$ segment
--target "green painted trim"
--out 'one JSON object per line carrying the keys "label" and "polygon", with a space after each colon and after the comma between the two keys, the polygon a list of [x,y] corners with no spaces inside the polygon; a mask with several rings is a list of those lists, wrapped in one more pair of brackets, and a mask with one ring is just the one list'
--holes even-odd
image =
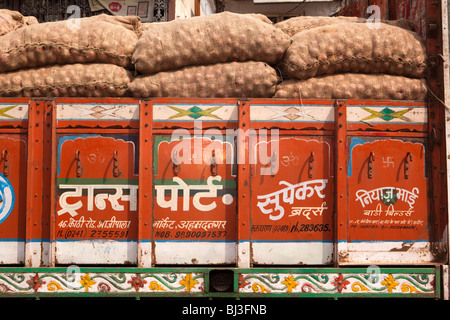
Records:
{"label": "green painted trim", "polygon": [[72,184],[76,185],[93,184],[100,185],[104,184],[117,185],[138,185],[138,178],[122,179],[108,178],[102,179],[104,178],[59,178],[58,177],[57,182],[58,185],[63,184]]}
{"label": "green painted trim", "polygon": [[[222,185],[226,189],[235,189],[237,184],[235,179],[223,179],[218,183],[212,183],[215,185]],[[189,185],[204,185],[207,183],[207,179],[183,179],[183,181]],[[177,185],[179,184],[170,179],[154,179],[155,186],[156,185]]]}
{"label": "green painted trim", "polygon": [[[139,291],[109,292],[64,292],[60,291],[50,292],[0,292],[0,297],[26,297],[30,298],[49,297],[112,297],[180,297],[238,298],[336,298],[341,299],[350,298],[427,298],[441,299],[441,272],[440,267],[380,267],[380,272],[384,274],[403,274],[412,276],[421,274],[434,276],[434,289],[429,292],[406,293],[394,292],[390,293],[384,292],[338,292],[334,290],[327,292],[264,292],[239,292],[239,278],[241,274],[269,275],[286,274],[313,276],[319,274],[344,274],[344,280],[354,274],[367,274],[367,268],[358,267],[354,268],[261,268],[254,269],[246,268],[206,267],[208,268],[197,267],[163,268],[109,267],[80,267],[79,272],[99,274],[104,273],[149,274],[182,274],[195,273],[193,280],[201,278],[204,286],[196,288],[206,291],[198,292],[175,291],[161,292],[143,292]],[[209,292],[209,272],[213,270],[222,270],[230,270],[234,271],[234,292],[223,293],[219,292]],[[66,267],[56,267],[52,268],[0,267],[0,273],[10,274],[43,273],[43,277],[52,277],[52,273],[58,274],[64,274],[68,271]],[[277,280],[273,285],[279,285],[281,280]],[[92,279],[96,277],[103,278],[103,275],[96,275]],[[153,277],[150,275],[143,278]],[[180,290],[176,286],[175,290]]]}
{"label": "green painted trim", "polygon": [[[325,267],[323,268],[317,267],[319,268],[242,268],[244,269],[235,268],[235,270],[244,273],[319,273],[367,273],[367,267],[359,267],[329,268]],[[435,274],[439,268],[433,267],[402,267],[380,267],[380,271],[384,273],[414,273],[427,274],[431,273]]]}
{"label": "green painted trim", "polygon": [[256,298],[261,299],[278,298],[276,299],[309,298],[333,298],[342,299],[357,298],[361,299],[366,298],[370,298],[374,299],[381,298],[392,298],[415,299],[419,298],[438,299],[438,298],[428,294],[384,293],[375,294],[367,293],[350,293],[346,294],[334,293],[280,293],[276,294],[272,293],[259,294],[249,293],[179,293],[145,293],[141,292],[119,293],[92,293],[88,292],[78,293],[65,293],[61,292],[55,293],[24,293],[10,294],[0,293],[0,298],[70,298],[104,298],[143,297],[141,298],[150,297],[159,298],[163,297],[170,298],[219,298],[252,299]]}
{"label": "green painted trim", "polygon": [[[367,273],[367,268],[356,267],[352,268],[348,267],[344,268],[241,268],[216,266],[204,267],[160,267],[148,268],[126,267],[84,267],[80,266],[80,272],[113,273],[199,273],[207,273],[213,270],[233,270],[236,274],[243,273],[297,273],[301,274],[316,273]],[[58,273],[67,271],[67,267],[0,267],[0,273],[4,272],[17,273],[34,273],[53,272]],[[435,274],[440,273],[440,269],[433,267],[420,267],[416,268],[412,267],[386,267],[388,268],[380,267],[380,271],[384,273],[396,273]]]}
{"label": "green painted trim", "polygon": [[438,268],[435,268],[435,284],[434,286],[436,290],[435,291],[435,298],[438,299],[442,298],[441,281],[441,276],[442,276],[440,267],[436,267]]}
{"label": "green painted trim", "polygon": [[[80,270],[92,272],[127,272],[136,273],[153,272],[157,273],[176,272],[208,272],[214,270],[232,270],[238,273],[318,273],[362,273],[367,271],[367,267],[363,268],[361,267],[329,268],[325,267],[321,268],[289,268],[241,268],[216,266],[200,267],[158,267],[148,268],[126,267],[80,267]],[[409,267],[380,267],[380,270],[386,273],[397,273],[401,272],[410,273],[435,273],[439,271],[438,267]],[[68,267],[0,267],[0,272],[43,272],[47,271],[59,272],[66,271]]]}

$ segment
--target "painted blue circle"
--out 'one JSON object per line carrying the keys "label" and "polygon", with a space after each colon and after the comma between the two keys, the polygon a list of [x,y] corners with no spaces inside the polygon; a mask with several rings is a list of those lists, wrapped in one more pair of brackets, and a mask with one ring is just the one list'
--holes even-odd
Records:
{"label": "painted blue circle", "polygon": [[12,211],[14,207],[15,201],[15,195],[13,187],[9,180],[3,175],[0,172],[0,224],[7,218]]}

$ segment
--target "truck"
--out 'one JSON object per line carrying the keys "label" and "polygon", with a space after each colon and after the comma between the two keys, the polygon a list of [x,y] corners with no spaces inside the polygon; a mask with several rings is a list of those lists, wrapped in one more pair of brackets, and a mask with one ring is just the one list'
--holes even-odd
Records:
{"label": "truck", "polygon": [[448,1],[375,1],[346,1],[339,15],[367,17],[369,5],[377,7],[383,20],[406,19],[413,23],[425,42],[428,56],[427,99],[418,101],[351,99],[179,98],[0,98],[0,296],[23,298],[78,297],[271,298],[354,298],[361,297],[449,299],[449,207],[448,136],[449,74]]}

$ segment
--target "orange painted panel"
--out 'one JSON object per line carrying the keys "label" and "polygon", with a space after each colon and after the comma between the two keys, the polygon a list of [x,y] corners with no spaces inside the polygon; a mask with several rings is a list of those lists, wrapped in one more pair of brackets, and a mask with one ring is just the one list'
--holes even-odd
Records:
{"label": "orange painted panel", "polygon": [[130,135],[113,135],[109,136],[87,135],[67,135],[60,137],[58,142],[57,177],[56,239],[57,240],[80,240],[87,239],[116,240],[137,240],[137,206],[138,182],[136,156],[136,143],[137,137]]}
{"label": "orange painted panel", "polygon": [[429,237],[429,228],[432,219],[429,214],[428,183],[426,164],[426,151],[423,140],[415,140],[386,139],[380,140],[365,138],[355,138],[350,139],[350,155],[348,169],[348,190],[349,194],[348,215],[348,236],[350,242],[359,241],[427,241]]}
{"label": "orange painted panel", "polygon": [[252,167],[251,190],[251,240],[282,241],[333,241],[334,181],[333,140],[328,136],[316,137],[284,136],[270,142],[267,148],[265,143],[258,144],[254,150],[260,155],[267,154],[272,156],[269,164],[265,164],[260,158]]}
{"label": "orange painted panel", "polygon": [[[27,174],[27,137],[19,134],[5,134],[0,137],[0,240],[15,241],[24,241],[25,237],[26,194]],[[2,259],[0,252],[0,262]]]}
{"label": "orange painted panel", "polygon": [[236,237],[236,175],[234,161],[234,148],[233,143],[224,142],[206,137],[177,139],[173,140],[170,136],[154,136],[154,193],[153,226],[155,240],[198,241],[208,240],[219,241],[234,241]]}

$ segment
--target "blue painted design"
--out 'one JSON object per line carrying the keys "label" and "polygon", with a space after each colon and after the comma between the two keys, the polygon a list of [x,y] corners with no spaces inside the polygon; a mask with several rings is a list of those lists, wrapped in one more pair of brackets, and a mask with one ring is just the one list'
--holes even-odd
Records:
{"label": "blue painted design", "polygon": [[[73,141],[79,138],[86,139],[84,138],[94,137],[113,138],[117,140],[120,139],[127,142],[132,142],[136,146],[138,145],[137,136],[130,135],[110,134],[103,135],[93,134],[82,134],[78,135],[69,135],[63,136],[59,139],[58,143],[57,152],[57,175],[61,175],[61,153],[62,155],[61,149],[64,142],[69,141]],[[134,174],[137,175],[138,173],[139,163],[138,148],[135,147]]]}
{"label": "blue painted design", "polygon": [[354,138],[352,138],[351,141],[349,151],[349,158],[347,174],[349,178],[350,177],[352,176],[352,151],[355,146],[360,145],[369,142],[362,139],[363,138],[356,137]]}
{"label": "blue painted design", "polygon": [[[362,138],[358,137],[353,137],[351,140],[349,150],[349,158],[347,174],[349,178],[350,177],[352,176],[352,156],[353,148],[357,146],[358,145],[362,145],[366,143],[371,143],[375,141],[371,140],[366,140]],[[419,143],[423,145],[423,142],[419,141],[404,141],[402,142]],[[424,162],[427,163],[428,158],[428,154],[429,153],[425,152],[425,157]],[[428,172],[429,171],[425,170],[424,175],[425,178],[428,178]],[[396,140],[399,141],[403,141],[401,140]]]}
{"label": "blue painted design", "polygon": [[14,207],[15,201],[15,195],[13,187],[9,180],[3,175],[0,172],[0,224],[9,216],[12,211]]}

